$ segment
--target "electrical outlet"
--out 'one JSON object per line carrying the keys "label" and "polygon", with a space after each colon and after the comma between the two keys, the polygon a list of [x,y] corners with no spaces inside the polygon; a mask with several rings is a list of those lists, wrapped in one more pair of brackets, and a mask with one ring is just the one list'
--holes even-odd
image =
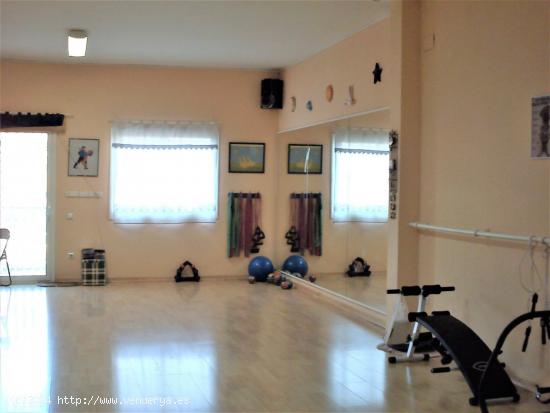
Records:
{"label": "electrical outlet", "polygon": [[67,255],[68,259],[73,260],[75,256],[75,253],[71,251],[67,253]]}

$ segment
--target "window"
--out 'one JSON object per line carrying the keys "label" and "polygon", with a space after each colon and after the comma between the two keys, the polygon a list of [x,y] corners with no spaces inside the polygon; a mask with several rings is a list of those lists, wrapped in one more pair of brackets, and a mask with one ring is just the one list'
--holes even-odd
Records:
{"label": "window", "polygon": [[[48,173],[52,163],[48,156],[48,133],[33,133],[0,133],[0,228],[6,228],[10,230],[11,236],[7,246],[8,259],[12,276],[36,276],[43,277],[47,275],[48,207],[48,191]],[[0,262],[0,277],[8,275],[5,261]],[[4,246],[4,243],[0,243],[0,254]]]}
{"label": "window", "polygon": [[110,217],[117,223],[173,223],[189,221],[204,222],[214,222],[217,217],[218,175],[218,133],[216,125],[209,123],[158,123],[121,122],[113,124],[111,148],[111,174]]}
{"label": "window", "polygon": [[375,222],[386,222],[388,218],[389,154],[389,144],[387,132],[378,130],[359,128],[336,128],[333,135],[332,178],[332,220],[339,222],[352,221]]}

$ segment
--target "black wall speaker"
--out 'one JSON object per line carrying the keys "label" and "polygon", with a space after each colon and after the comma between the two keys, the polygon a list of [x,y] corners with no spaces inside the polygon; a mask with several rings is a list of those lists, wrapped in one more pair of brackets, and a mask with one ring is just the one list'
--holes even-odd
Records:
{"label": "black wall speaker", "polygon": [[263,79],[261,83],[261,109],[283,109],[283,88],[284,82],[279,79]]}

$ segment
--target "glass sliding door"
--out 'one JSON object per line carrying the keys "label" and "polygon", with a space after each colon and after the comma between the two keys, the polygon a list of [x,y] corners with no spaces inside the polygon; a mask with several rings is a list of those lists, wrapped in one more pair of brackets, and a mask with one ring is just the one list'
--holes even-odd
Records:
{"label": "glass sliding door", "polygon": [[[10,229],[11,235],[7,248],[7,255],[12,277],[16,282],[18,278],[25,277],[47,278],[48,202],[48,133],[0,133],[0,227]],[[8,276],[5,264],[0,262],[0,277]]]}

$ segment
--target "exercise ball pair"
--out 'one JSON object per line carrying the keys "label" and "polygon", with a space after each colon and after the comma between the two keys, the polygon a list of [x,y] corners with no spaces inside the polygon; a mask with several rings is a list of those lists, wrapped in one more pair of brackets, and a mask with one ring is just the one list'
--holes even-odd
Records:
{"label": "exercise ball pair", "polygon": [[[256,281],[263,282],[267,280],[268,275],[274,271],[274,267],[270,259],[264,256],[258,256],[251,260],[248,267],[248,272],[250,276],[255,278]],[[306,261],[302,256],[297,255],[293,255],[288,257],[283,264],[282,269],[291,273],[298,273],[304,276],[308,273],[308,265]]]}

